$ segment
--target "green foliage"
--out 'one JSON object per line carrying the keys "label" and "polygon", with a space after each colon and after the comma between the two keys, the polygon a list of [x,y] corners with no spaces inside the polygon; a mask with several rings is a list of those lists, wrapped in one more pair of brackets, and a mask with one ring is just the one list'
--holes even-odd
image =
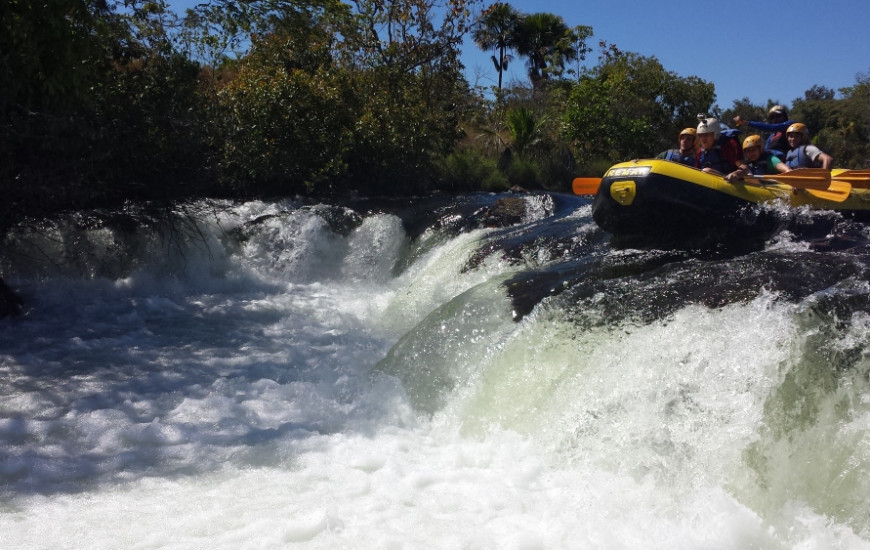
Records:
{"label": "green foliage", "polygon": [[509,162],[504,170],[506,176],[511,186],[518,186],[527,189],[541,188],[540,166],[535,162],[527,159],[523,159],[515,156]]}
{"label": "green foliage", "polygon": [[350,156],[350,174],[357,186],[390,193],[406,193],[424,191],[431,182],[428,176],[433,157],[449,154],[458,137],[458,122],[455,107],[459,90],[454,73],[413,74],[397,75],[389,69],[367,71],[358,76],[355,107],[356,119],[354,133],[355,144]]}
{"label": "green foliage", "polygon": [[[93,111],[93,122],[86,125],[93,164],[82,175],[86,180],[102,182],[107,194],[125,198],[174,196],[195,193],[197,189],[185,187],[201,180],[206,174],[202,172],[206,153],[207,129],[203,121],[209,105],[198,93],[200,66],[177,54],[159,55],[153,53],[107,74],[105,81],[95,95],[99,99]],[[167,182],[166,174],[173,174],[174,182]]]}
{"label": "green foliage", "polygon": [[482,12],[476,22],[472,35],[474,42],[480,49],[486,51],[492,48],[496,54],[492,56],[492,60],[498,74],[498,91],[502,88],[503,73],[508,67],[512,57],[508,52],[514,46],[515,38],[515,30],[520,18],[520,13],[508,4],[497,2]]}
{"label": "green foliage", "polygon": [[[129,199],[170,199],[197,194],[231,194],[341,191],[351,187],[374,192],[417,192],[430,184],[432,159],[449,152],[457,136],[457,116],[466,90],[456,58],[468,18],[465,0],[452,0],[437,25],[432,5],[423,0],[359,3],[356,15],[339,0],[216,0],[198,5],[180,21],[161,0],[128,0],[121,14],[101,0],[48,0],[38,4],[12,0],[0,19],[0,77],[0,191],[6,199],[0,209],[0,223],[21,212],[114,203]],[[232,60],[232,51],[251,38],[251,53]],[[213,65],[202,68],[194,59],[209,61]]]}
{"label": "green foliage", "polygon": [[423,70],[459,69],[458,57],[463,38],[470,25],[468,6],[474,0],[447,0],[436,10],[435,4],[428,0],[354,0],[354,6],[358,13],[354,18],[354,24],[347,27],[346,50],[351,53],[358,66],[366,68],[377,68],[390,67],[402,75]]}
{"label": "green foliage", "polygon": [[[695,114],[716,111],[713,85],[695,77],[682,78],[664,69],[657,59],[624,52],[603,42],[598,65],[581,69],[592,30],[586,26],[569,27],[559,16],[546,13],[523,15],[505,3],[495,3],[470,27],[470,9],[477,0],[450,0],[438,6],[428,0],[220,0],[199,3],[181,18],[168,9],[167,0],[126,0],[122,3],[103,0],[5,0],[0,16],[0,195],[0,228],[16,215],[142,199],[165,200],[199,195],[328,194],[356,190],[368,194],[413,194],[432,190],[501,190],[512,185],[563,190],[575,174],[599,174],[614,161],[653,155],[673,145],[678,129],[696,124]],[[815,85],[793,104],[792,115],[809,126],[815,143],[833,155],[839,167],[870,166],[870,77],[860,74],[855,85],[838,91]],[[468,32],[482,49],[493,50],[496,69],[503,72],[514,53],[527,59],[531,84],[495,90],[495,98],[467,87],[458,57],[461,42]],[[743,99],[722,116],[727,123],[735,114],[754,121],[765,117],[767,109]],[[577,72],[576,83],[562,77]]]}
{"label": "green foliage", "polygon": [[513,142],[513,148],[516,155],[521,158],[525,158],[532,153],[534,148],[540,144],[544,138],[543,132],[543,128],[548,122],[546,117],[538,119],[530,109],[520,107],[519,108],[509,109],[506,115],[506,123]]}
{"label": "green foliage", "polygon": [[451,153],[436,163],[438,178],[438,188],[444,191],[458,192],[480,190],[497,192],[507,190],[510,186],[508,179],[498,168],[495,159],[484,156],[472,149],[462,149]]}
{"label": "green foliage", "polygon": [[281,35],[273,34],[255,40],[250,54],[244,59],[235,78],[219,95],[224,115],[222,169],[226,178],[243,188],[271,193],[292,193],[310,190],[345,171],[344,151],[353,140],[350,134],[351,120],[347,104],[352,96],[347,76],[332,70],[330,51],[330,35],[322,28],[302,27],[296,32]]}
{"label": "green foliage", "polygon": [[[840,90],[842,97],[837,99],[835,90],[818,85],[813,86],[805,92],[804,97],[795,99],[790,114],[790,118],[805,123],[810,131],[812,142],[833,157],[835,166],[846,168],[870,168],[870,75],[858,74],[855,85]],[[729,121],[738,114],[745,120],[765,120],[770,107],[781,102],[769,100],[766,107],[751,104],[747,98],[734,102],[734,106],[723,113],[723,119]]]}
{"label": "green foliage", "polygon": [[[742,120],[747,121],[767,120],[767,110],[759,106],[752,104],[747,96],[739,100],[735,100],[732,108],[727,109],[721,113],[721,120],[729,125],[733,125],[732,121],[736,116],[740,116]],[[744,135],[746,131],[744,128]]]}
{"label": "green foliage", "polygon": [[356,64],[355,143],[349,159],[350,175],[358,188],[387,193],[409,193],[424,190],[432,183],[430,174],[433,157],[447,155],[459,136],[458,126],[459,108],[467,92],[458,57],[463,37],[469,28],[468,2],[464,0],[448,0],[440,10],[426,0],[360,0],[354,3],[359,13],[356,19],[358,33],[350,34],[345,47],[352,53]]}
{"label": "green foliage", "polygon": [[809,129],[813,143],[833,157],[835,166],[849,168],[870,168],[870,108],[870,77],[858,75],[856,85],[842,90],[844,98],[835,100],[835,92],[822,86],[814,86],[806,91],[804,99],[795,99],[791,117],[805,123]]}
{"label": "green foliage", "polygon": [[550,13],[536,13],[522,17],[516,31],[516,48],[519,54],[527,58],[527,69],[530,80],[535,88],[542,86],[543,82],[553,74],[558,75],[564,66],[564,61],[573,59],[577,53],[570,47],[561,49],[567,42],[562,39],[570,31],[562,18]]}
{"label": "green foliage", "polygon": [[535,89],[540,89],[551,79],[561,77],[566,69],[566,63],[575,60],[584,60],[586,55],[590,50],[586,45],[586,41],[592,34],[592,28],[588,26],[580,26],[569,28],[562,17],[549,13],[521,14],[508,4],[498,2],[492,5],[481,13],[475,23],[473,39],[482,50],[494,49],[498,56],[492,56],[493,63],[499,75],[498,92],[502,90],[502,76],[512,58],[508,51],[513,50],[526,59],[527,68],[530,81]]}
{"label": "green foliage", "polygon": [[577,168],[574,155],[570,148],[565,144],[560,144],[549,149],[546,155],[539,158],[538,162],[539,170],[539,182],[541,187],[545,189],[557,191],[566,191],[570,189],[571,182],[577,174]]}
{"label": "green foliage", "polygon": [[696,124],[695,115],[700,112],[707,112],[714,99],[713,85],[695,77],[682,78],[664,69],[657,59],[618,51],[600,64],[584,73],[568,98],[565,116],[565,136],[575,143],[584,164],[601,157],[614,161],[651,156],[668,147],[673,140],[674,129]]}
{"label": "green foliage", "polygon": [[[457,108],[465,91],[457,62],[458,29],[464,29],[462,10],[447,16],[439,28],[432,25],[431,5],[418,0],[403,0],[391,3],[393,9],[385,11],[383,3],[360,3],[353,23],[315,13],[289,14],[274,22],[273,31],[255,40],[252,52],[241,61],[238,75],[220,96],[229,120],[224,134],[226,141],[222,165],[230,178],[244,183],[246,188],[272,192],[305,192],[330,193],[352,188],[368,193],[413,193],[431,185],[431,166],[434,156],[448,154],[457,137]],[[346,29],[339,37],[335,30]]]}
{"label": "green foliage", "polygon": [[13,109],[21,111],[41,111],[47,109],[71,108],[87,99],[89,86],[94,77],[111,59],[105,49],[109,44],[103,41],[109,23],[105,18],[108,12],[105,2],[100,0],[45,0],[38,2],[27,0],[4,0],[0,18],[0,112],[7,113]]}
{"label": "green foliage", "polygon": [[209,102],[197,94],[199,70],[195,63],[173,51],[165,32],[167,23],[164,2],[131,2],[127,14],[117,14],[101,0],[70,1],[10,2],[2,14],[0,38],[4,54],[0,58],[0,123],[0,191],[5,199],[0,212],[0,225],[23,212],[40,212],[140,198],[160,198],[196,192],[188,183],[206,178],[203,113]]}

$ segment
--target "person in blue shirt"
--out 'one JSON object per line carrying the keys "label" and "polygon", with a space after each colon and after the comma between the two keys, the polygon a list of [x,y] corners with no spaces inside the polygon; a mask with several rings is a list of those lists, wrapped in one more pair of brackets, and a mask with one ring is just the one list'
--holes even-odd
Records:
{"label": "person in blue shirt", "polygon": [[786,107],[781,105],[775,105],[768,111],[768,123],[757,121],[744,121],[739,115],[734,117],[733,121],[736,126],[748,125],[750,127],[757,130],[770,133],[765,143],[765,150],[770,152],[781,159],[784,159],[789,148],[786,132],[789,126],[796,122],[789,119],[788,111]]}
{"label": "person in blue shirt", "polygon": [[690,166],[694,166],[696,158],[696,128],[688,127],[681,131],[678,138],[679,142],[679,149],[670,149],[659,154],[656,158],[663,159],[684,164]]}

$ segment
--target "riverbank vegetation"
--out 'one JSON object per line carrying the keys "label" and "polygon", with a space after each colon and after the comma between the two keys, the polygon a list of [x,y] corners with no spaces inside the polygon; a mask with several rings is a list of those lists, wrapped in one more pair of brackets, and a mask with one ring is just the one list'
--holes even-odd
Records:
{"label": "riverbank vegetation", "polygon": [[[484,5],[475,0],[351,0],[209,0],[179,15],[164,0],[6,0],[0,22],[0,229],[28,214],[42,214],[60,209],[118,205],[130,200],[167,201],[193,197],[344,196],[350,193],[391,195],[507,189],[513,186],[565,190],[575,175],[600,175],[612,162],[653,155],[673,145],[679,128],[696,125],[696,113],[761,120],[769,107],[743,100],[724,110],[717,106],[714,85],[697,77],[676,75],[652,56],[619,50],[618,45],[592,41],[593,29],[550,13],[524,14],[505,4]],[[855,86],[837,91],[817,85],[792,102],[792,117],[808,124],[816,142],[844,167],[862,168],[870,165],[870,75],[857,75]],[[485,89],[467,82],[459,57],[463,40],[492,52],[499,85]],[[529,80],[504,83],[501,77],[510,63],[524,63]]]}

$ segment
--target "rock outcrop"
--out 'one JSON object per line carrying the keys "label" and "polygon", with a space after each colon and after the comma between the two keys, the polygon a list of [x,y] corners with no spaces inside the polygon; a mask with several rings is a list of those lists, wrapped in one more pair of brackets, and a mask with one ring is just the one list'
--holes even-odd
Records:
{"label": "rock outcrop", "polygon": [[10,316],[16,316],[21,314],[24,303],[23,299],[13,292],[5,283],[1,277],[0,280],[0,318],[4,318]]}

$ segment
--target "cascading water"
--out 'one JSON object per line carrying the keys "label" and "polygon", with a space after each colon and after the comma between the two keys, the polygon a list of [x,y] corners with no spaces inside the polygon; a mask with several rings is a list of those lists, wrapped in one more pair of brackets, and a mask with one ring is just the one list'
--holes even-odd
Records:
{"label": "cascading water", "polygon": [[[804,212],[761,249],[666,250],[618,248],[592,223],[587,199],[545,194],[520,197],[478,196],[311,206],[287,203],[197,203],[169,212],[87,213],[21,227],[7,235],[0,261],[0,275],[26,300],[25,316],[0,321],[0,549],[165,549],[333,548],[870,549],[870,312],[870,230],[837,218]],[[509,202],[512,216],[498,216]]]}

